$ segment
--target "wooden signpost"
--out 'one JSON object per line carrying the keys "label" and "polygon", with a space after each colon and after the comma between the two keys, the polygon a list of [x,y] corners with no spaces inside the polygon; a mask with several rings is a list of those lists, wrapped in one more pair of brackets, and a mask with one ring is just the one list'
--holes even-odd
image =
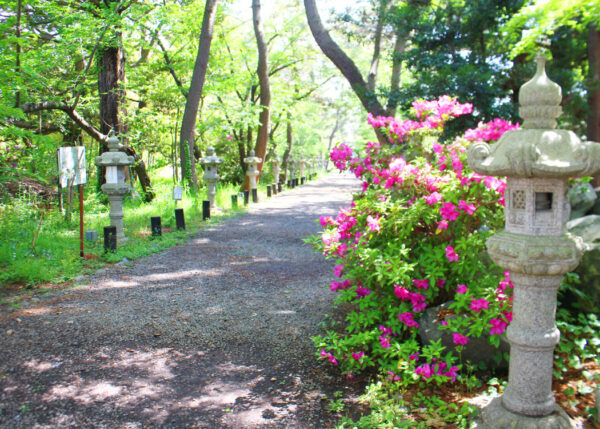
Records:
{"label": "wooden signpost", "polygon": [[67,190],[69,197],[69,204],[68,211],[71,209],[70,197],[73,186],[78,186],[79,194],[80,230],[80,257],[84,257],[84,242],[83,219],[83,184],[85,184],[87,179],[86,172],[85,147],[81,146],[73,147],[61,147],[57,149],[59,180],[59,187]]}

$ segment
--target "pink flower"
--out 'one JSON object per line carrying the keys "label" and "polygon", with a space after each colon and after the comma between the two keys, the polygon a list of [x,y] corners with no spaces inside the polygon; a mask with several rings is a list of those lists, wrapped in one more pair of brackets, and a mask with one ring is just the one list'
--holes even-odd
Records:
{"label": "pink flower", "polygon": [[381,325],[380,324],[379,329],[382,333],[385,336],[392,335],[392,334],[394,335],[396,334],[393,334],[393,330],[390,328],[386,328],[385,326]]}
{"label": "pink flower", "polygon": [[438,154],[440,154],[442,152],[443,148],[444,147],[440,144],[436,142],[434,142],[433,145],[433,151]]}
{"label": "pink flower", "polygon": [[442,197],[440,193],[436,192],[434,192],[425,198],[426,203],[430,205],[432,205],[440,201]]}
{"label": "pink flower", "polygon": [[370,294],[371,292],[370,290],[361,286],[358,286],[356,292],[358,297],[361,298]]}
{"label": "pink flower", "polygon": [[365,355],[366,354],[362,351],[358,353],[354,352],[352,354],[352,358],[356,360],[357,361],[359,361],[361,357]]}
{"label": "pink flower", "polygon": [[424,289],[428,289],[429,285],[429,279],[423,279],[421,280],[417,279],[413,279],[413,283],[417,288]]}
{"label": "pink flower", "polygon": [[456,206],[452,203],[448,202],[444,203],[440,209],[440,213],[443,219],[446,220],[450,221],[454,221],[459,217],[460,213],[456,210]]}
{"label": "pink flower", "polygon": [[413,311],[418,312],[423,310],[427,307],[426,300],[425,296],[421,294],[417,293],[412,293],[410,297],[410,300],[413,306]]}
{"label": "pink flower", "polygon": [[391,371],[387,371],[388,376],[388,380],[391,381],[400,381],[401,379],[401,377],[395,374]]}
{"label": "pink flower", "polygon": [[489,323],[493,326],[490,328],[490,335],[500,335],[505,332],[506,328],[509,324],[503,320],[499,318],[496,319],[491,319]]}
{"label": "pink flower", "polygon": [[463,284],[461,284],[457,286],[457,288],[456,292],[460,294],[463,294],[467,292],[468,288]]}
{"label": "pink flower", "polygon": [[398,315],[398,317],[399,321],[403,322],[407,327],[417,327],[420,325],[413,319],[414,315],[412,312],[406,312]]}
{"label": "pink flower", "polygon": [[415,353],[410,355],[409,354],[409,359],[412,360],[417,360],[419,355],[419,353]]}
{"label": "pink flower", "polygon": [[487,300],[483,298],[481,299],[475,299],[471,301],[470,305],[470,309],[476,312],[477,314],[482,309],[488,309],[489,304]]}
{"label": "pink flower", "polygon": [[338,363],[334,356],[331,353],[327,352],[322,348],[321,352],[320,354],[322,358],[327,358],[332,364],[337,365]]}
{"label": "pink flower", "polygon": [[443,279],[439,279],[437,280],[436,281],[436,286],[439,288],[444,287],[444,286],[446,282],[447,281]]}
{"label": "pink flower", "polygon": [[396,285],[394,289],[394,294],[395,292],[396,297],[404,301],[406,299],[410,297],[410,293],[406,288],[399,286]]}
{"label": "pink flower", "polygon": [[450,262],[457,262],[459,258],[459,257],[452,246],[448,245],[445,250],[446,254],[446,256]]}
{"label": "pink flower", "polygon": [[321,216],[320,215],[319,220],[320,225],[324,227],[328,225],[333,225],[334,223],[334,222],[331,216]]}
{"label": "pink flower", "polygon": [[458,333],[453,333],[452,335],[454,344],[459,345],[466,345],[469,341],[469,337],[463,335]]}
{"label": "pink flower", "polygon": [[380,344],[382,348],[390,348],[391,344],[390,346],[389,338],[386,336],[379,336]]}
{"label": "pink flower", "polygon": [[371,231],[375,232],[380,231],[381,227],[379,223],[379,218],[373,218],[370,214],[367,218],[367,226]]}
{"label": "pink flower", "polygon": [[344,268],[344,264],[339,264],[335,266],[334,270],[334,274],[336,277],[340,277]]}
{"label": "pink flower", "polygon": [[423,377],[423,379],[428,379],[432,376],[434,375],[433,366],[428,364],[424,364],[421,366],[414,369],[415,373]]}
{"label": "pink flower", "polygon": [[459,209],[460,210],[469,215],[473,215],[476,209],[475,205],[466,203],[464,200],[460,200],[458,205]]}
{"label": "pink flower", "polygon": [[440,230],[447,230],[448,226],[448,222],[444,220],[437,223],[437,228]]}
{"label": "pink flower", "polygon": [[447,372],[443,373],[443,375],[451,379],[452,382],[456,381],[457,373],[458,369],[456,366],[452,366]]}

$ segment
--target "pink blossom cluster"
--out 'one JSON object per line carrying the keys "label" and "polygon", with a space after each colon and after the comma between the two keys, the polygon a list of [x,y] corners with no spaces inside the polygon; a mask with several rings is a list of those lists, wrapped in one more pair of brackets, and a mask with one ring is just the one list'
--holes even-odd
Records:
{"label": "pink blossom cluster", "polygon": [[341,143],[332,149],[330,153],[330,158],[336,167],[340,170],[344,170],[346,167],[346,162],[352,158],[352,150],[346,143]]}
{"label": "pink blossom cluster", "polygon": [[499,140],[502,135],[507,131],[518,129],[520,128],[519,123],[513,124],[509,121],[497,118],[492,121],[485,123],[479,121],[478,127],[474,129],[470,129],[465,132],[464,138],[470,141],[483,141],[487,142]]}
{"label": "pink blossom cluster", "polygon": [[470,103],[461,104],[456,99],[444,94],[437,100],[417,100],[412,103],[412,107],[416,117],[420,119],[424,116],[431,116],[443,119],[448,119],[451,117],[456,117],[471,113],[473,110],[473,105]]}
{"label": "pink blossom cluster", "polygon": [[456,379],[458,369],[455,365],[449,368],[447,364],[443,361],[439,361],[430,364],[426,363],[419,366],[415,368],[414,372],[422,377],[423,380],[426,380],[430,378],[435,375],[444,376],[454,382]]}
{"label": "pink blossom cluster", "polygon": [[[415,292],[411,292],[407,289],[403,287],[394,284],[394,292],[397,298],[401,299],[403,302],[407,300],[411,302],[414,312],[419,312],[424,310],[427,306],[426,301],[426,297],[419,293]],[[399,315],[400,320],[404,322],[408,326],[411,322],[406,321],[408,316],[403,316],[401,319]],[[412,320],[412,312],[410,317]]]}
{"label": "pink blossom cluster", "polygon": [[324,351],[326,350],[322,348],[320,354],[321,358],[327,358],[329,362],[337,366],[338,362],[332,353]]}

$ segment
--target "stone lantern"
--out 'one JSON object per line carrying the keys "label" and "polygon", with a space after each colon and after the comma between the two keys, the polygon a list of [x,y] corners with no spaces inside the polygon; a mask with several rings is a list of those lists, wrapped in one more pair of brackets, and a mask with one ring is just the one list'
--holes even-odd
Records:
{"label": "stone lantern", "polygon": [[293,158],[289,158],[288,160],[289,180],[291,180],[293,187],[294,180],[294,176],[296,171],[297,165],[297,160]]}
{"label": "stone lantern", "polygon": [[277,155],[275,154],[271,160],[272,166],[272,170],[274,177],[276,186],[277,185],[278,185],[280,181],[280,177],[279,177],[281,170],[280,165],[281,161]]}
{"label": "stone lantern", "polygon": [[204,169],[203,181],[207,184],[207,193],[210,204],[210,209],[214,211],[218,210],[216,203],[216,184],[220,178],[217,171],[217,166],[223,162],[223,159],[215,155],[215,150],[211,145],[207,150],[207,155],[199,160]]}
{"label": "stone lantern", "polygon": [[102,155],[95,158],[95,164],[99,167],[105,167],[106,173],[106,183],[101,186],[101,190],[108,196],[110,205],[110,218],[111,226],[116,226],[117,238],[117,244],[123,243],[127,240],[123,230],[123,219],[124,215],[122,202],[125,195],[129,193],[131,189],[130,185],[125,180],[125,170],[134,163],[134,158],[122,152],[118,137],[111,131],[107,140],[109,151],[103,153]]}
{"label": "stone lantern", "polygon": [[493,400],[481,413],[480,420],[483,428],[569,428],[574,424],[556,403],[552,390],[553,351],[560,335],[555,323],[557,290],[565,274],[577,266],[582,255],[583,245],[580,239],[566,233],[565,224],[569,218],[570,208],[567,192],[569,178],[596,174],[600,169],[600,145],[590,142],[582,142],[572,131],[556,129],[556,119],[561,113],[561,88],[546,76],[544,56],[537,54],[537,73],[531,80],[522,86],[519,93],[520,115],[523,119],[522,129],[507,131],[492,147],[485,143],[475,143],[468,149],[468,165],[477,173],[494,176],[507,176],[505,195],[505,229],[490,238],[487,243],[488,252],[495,263],[510,272],[514,284],[513,299],[513,318],[507,330],[507,338],[511,345],[508,386],[502,396]]}
{"label": "stone lantern", "polygon": [[257,178],[259,174],[258,170],[257,165],[262,162],[261,158],[255,156],[255,151],[252,149],[250,152],[248,157],[244,158],[244,162],[246,163],[247,167],[246,175],[248,176],[249,180],[249,184],[250,192],[252,193],[254,202],[257,202]]}

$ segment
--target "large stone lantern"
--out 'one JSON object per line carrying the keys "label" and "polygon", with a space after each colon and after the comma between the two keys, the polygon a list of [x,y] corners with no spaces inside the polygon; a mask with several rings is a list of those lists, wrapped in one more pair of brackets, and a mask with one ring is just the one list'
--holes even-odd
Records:
{"label": "large stone lantern", "polygon": [[257,178],[259,174],[258,170],[257,165],[262,162],[261,158],[255,156],[255,151],[252,149],[250,152],[248,157],[244,158],[244,162],[247,166],[246,174],[249,178],[250,190],[257,189]]}
{"label": "large stone lantern", "polygon": [[501,267],[510,270],[514,285],[513,306],[513,318],[507,330],[507,338],[511,345],[508,384],[504,393],[481,411],[481,428],[570,428],[573,424],[565,412],[556,405],[552,389],[553,351],[560,337],[555,321],[557,290],[565,274],[577,266],[582,255],[582,242],[565,231],[565,223],[569,219],[570,207],[567,192],[569,178],[594,174],[600,170],[600,145],[590,142],[582,142],[572,131],[556,129],[556,119],[561,113],[561,88],[546,76],[544,56],[537,55],[537,73],[531,80],[522,86],[519,93],[520,115],[523,119],[522,129],[506,132],[496,144],[475,143],[468,150],[468,165],[477,173],[494,176],[507,176],[505,195],[505,229],[490,238],[487,243],[488,252],[495,263]]}
{"label": "large stone lantern", "polygon": [[279,157],[275,154],[272,158],[271,160],[272,168],[272,172],[274,176],[275,183],[276,185],[280,183],[280,174],[281,170],[280,165],[281,161]]}
{"label": "large stone lantern", "polygon": [[109,213],[111,225],[116,227],[117,235],[117,244],[124,243],[127,239],[123,230],[123,219],[124,215],[122,202],[125,195],[129,193],[131,189],[130,185],[125,180],[125,170],[134,163],[134,158],[119,150],[122,148],[117,137],[111,132],[107,140],[109,151],[103,153],[102,155],[95,158],[95,164],[99,167],[105,167],[106,173],[106,183],[101,186],[101,190],[108,196],[110,205],[110,213]]}
{"label": "large stone lantern", "polygon": [[207,155],[199,160],[203,166],[204,170],[203,180],[207,185],[207,193],[210,204],[210,209],[214,211],[218,210],[216,203],[216,185],[220,178],[217,171],[217,166],[223,162],[223,159],[215,155],[215,150],[211,145],[207,150]]}

